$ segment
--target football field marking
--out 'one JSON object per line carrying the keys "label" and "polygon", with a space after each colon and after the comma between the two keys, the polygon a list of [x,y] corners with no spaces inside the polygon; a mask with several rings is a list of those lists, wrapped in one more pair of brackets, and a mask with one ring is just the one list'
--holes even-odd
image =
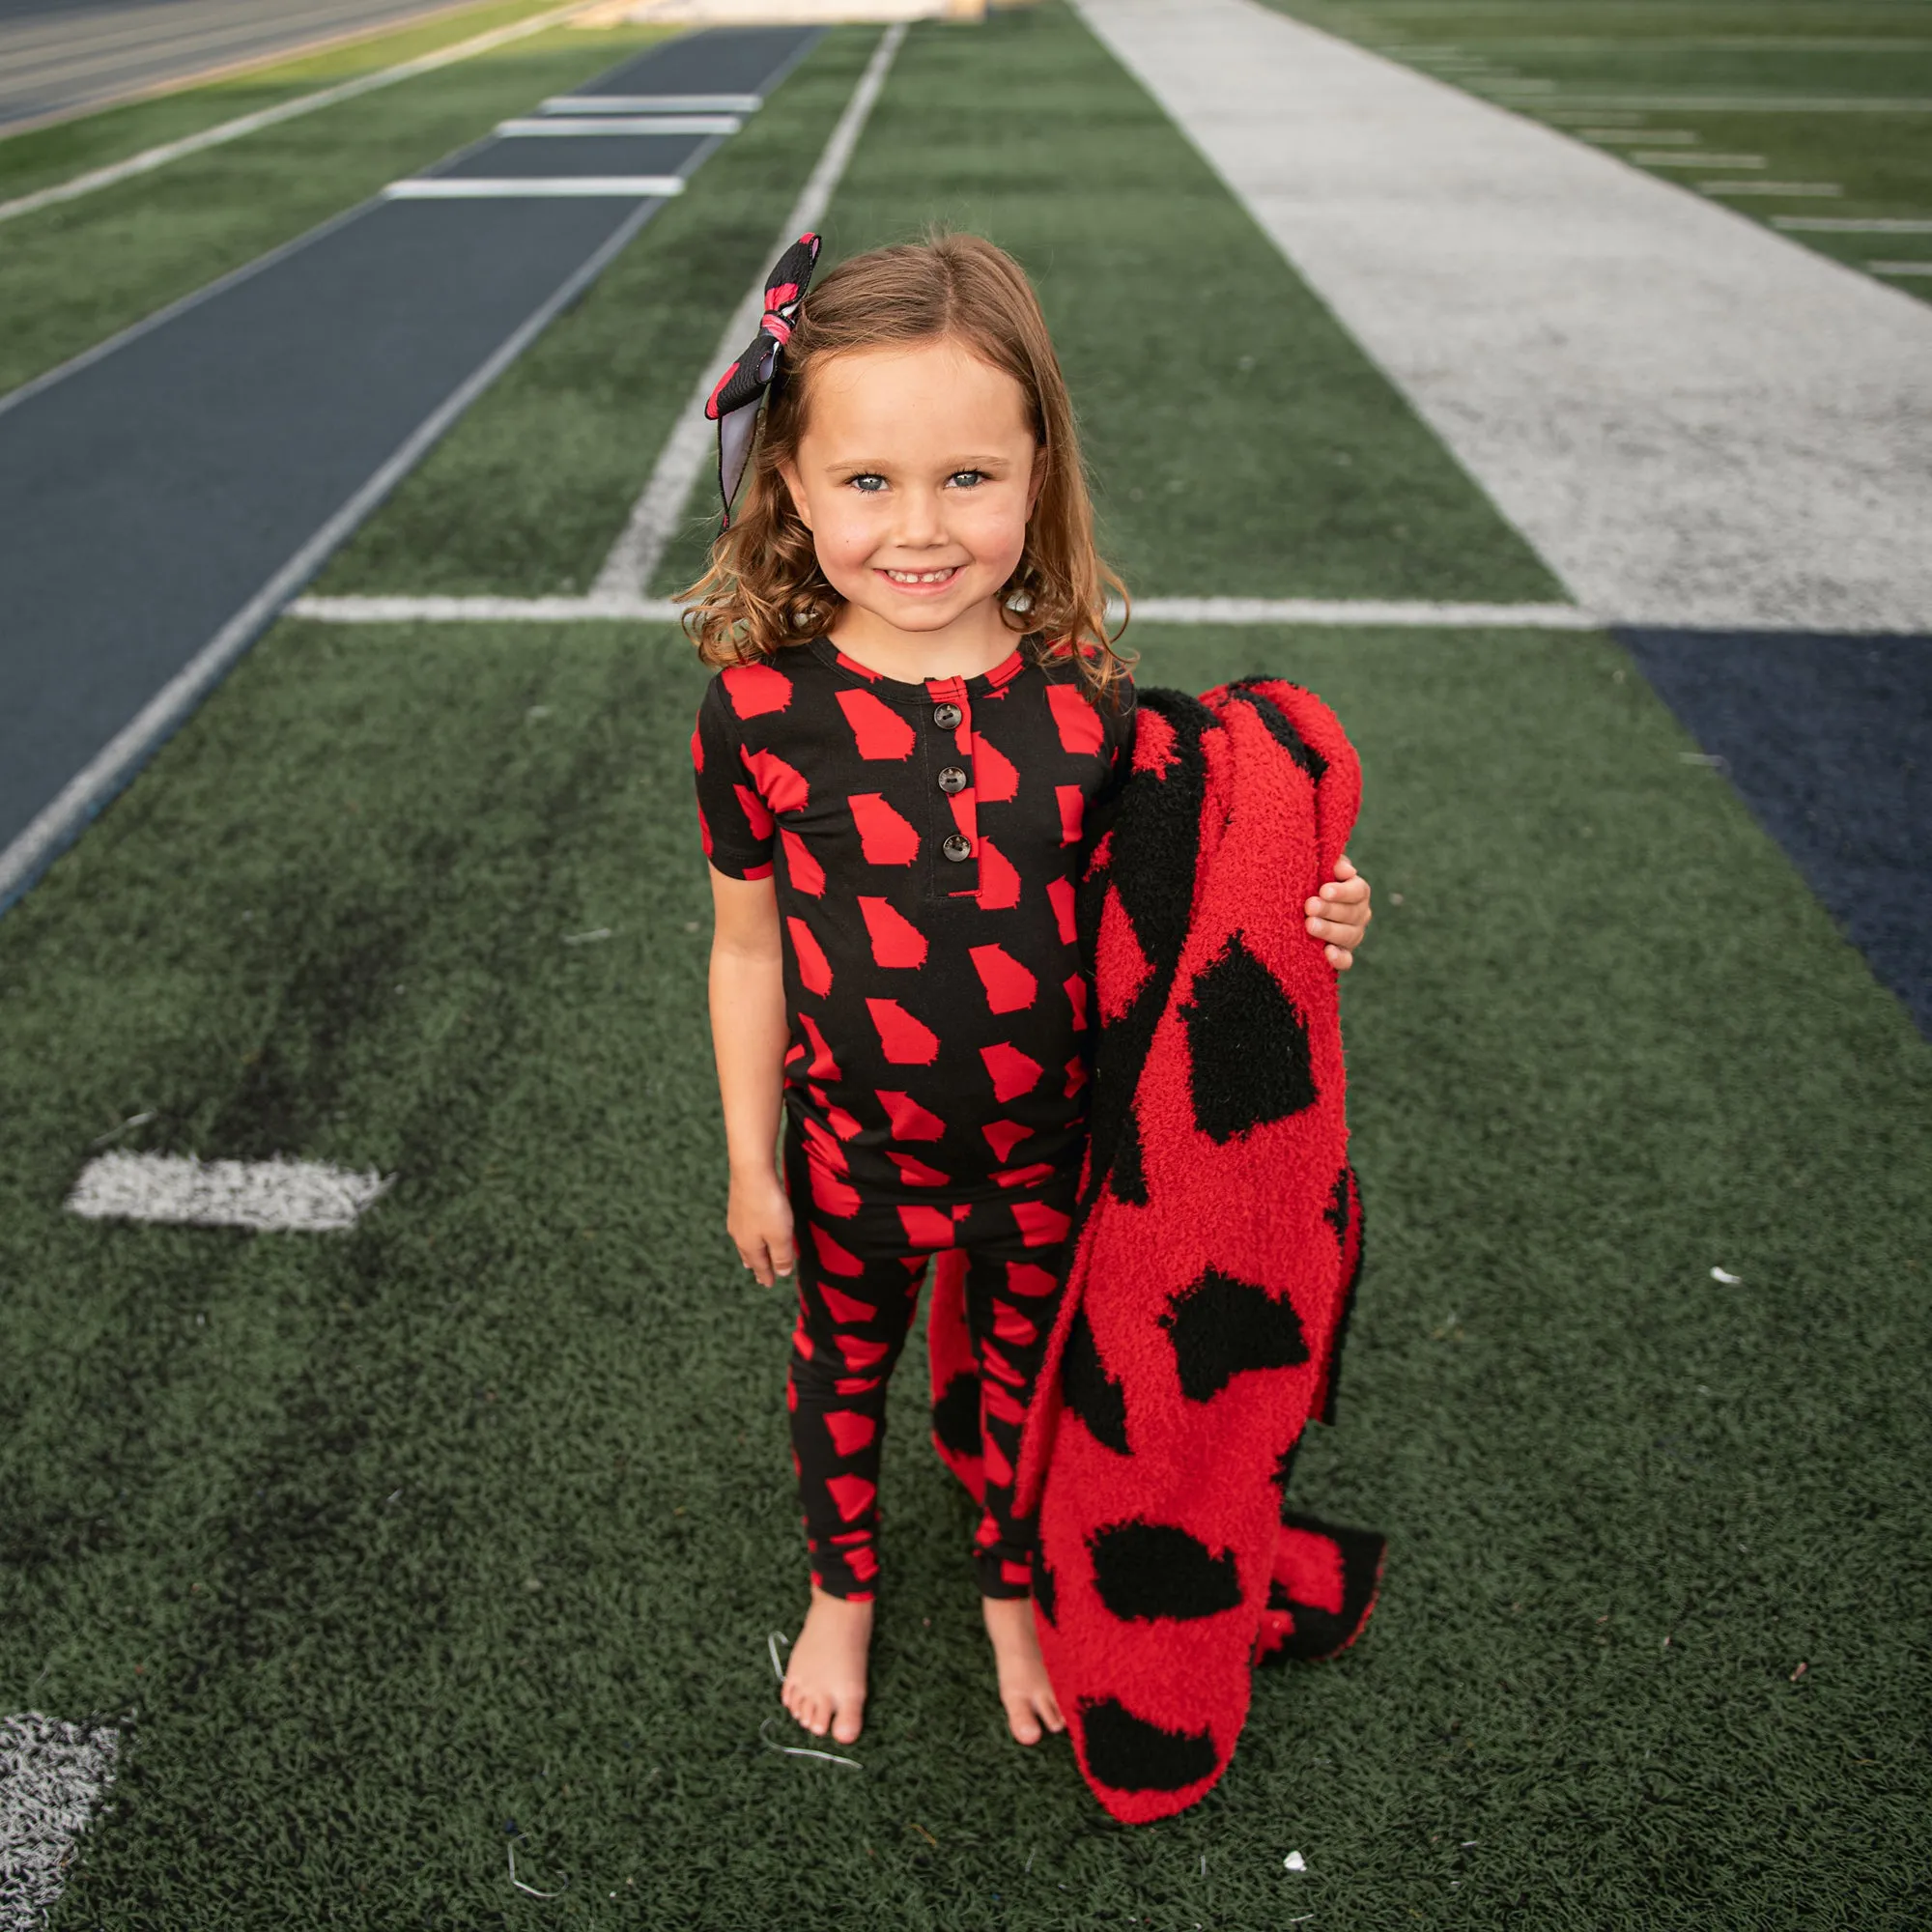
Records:
{"label": "football field marking", "polygon": [[[591,599],[643,599],[711,449],[715,430],[702,412],[721,370],[745,349],[763,314],[765,278],[763,271],[726,323],[696,386],[687,400],[622,530],[606,558],[593,584]],[[887,28],[773,246],[774,259],[799,235],[819,226],[875,104],[908,28],[902,21]]]}
{"label": "football field marking", "polygon": [[1766,115],[1853,113],[1904,114],[1932,113],[1932,98],[1823,97],[1772,94],[1564,94],[1556,104],[1567,110],[1596,112],[1620,109],[1646,112],[1738,112]]}
{"label": "football field marking", "polygon": [[[1229,597],[1150,597],[1133,600],[1130,612],[1136,621],[1189,626],[1263,625],[1416,628],[1506,628],[1591,630],[1602,628],[1604,620],[1572,605],[1430,602],[1422,600],[1270,599]],[[595,593],[588,597],[412,596],[303,596],[287,606],[289,616],[338,624],[524,622],[531,623],[627,622],[680,623],[684,608],[670,600]],[[1122,611],[1112,606],[1109,613],[1117,622]]]}
{"label": "football field marking", "polygon": [[373,1170],[361,1174],[318,1162],[298,1160],[200,1161],[191,1156],[114,1151],[96,1156],[85,1165],[66,1202],[67,1210],[80,1218],[244,1229],[257,1232],[334,1233],[352,1231],[364,1211],[386,1191],[391,1181]]}
{"label": "football field marking", "polygon": [[1622,624],[1674,628],[1918,633],[1932,628],[1932,313],[1912,296],[1557,130],[1248,0],[1077,0],[1078,11],[1193,142],[1298,272],[1548,564],[1577,605]]}
{"label": "football field marking", "polygon": [[577,176],[569,177],[426,177],[406,179],[389,184],[383,191],[384,200],[446,201],[496,199],[616,198],[644,197],[664,199],[683,193],[686,183],[678,176]]}
{"label": "football field marking", "polygon": [[[1791,183],[1756,180],[1743,181],[1717,180],[1695,184],[1698,190],[1707,195],[1721,197],[1759,196],[1777,198],[1835,198],[1843,195],[1841,185]],[[1707,164],[1703,156],[1697,156],[1698,164]],[[1720,165],[1725,157],[1719,157]]]}
{"label": "football field marking", "polygon": [[761,110],[763,98],[756,94],[722,95],[638,96],[596,95],[551,97],[541,102],[539,112],[548,116],[669,115],[675,113],[747,115]]}
{"label": "football field marking", "polygon": [[595,116],[506,120],[498,124],[494,132],[500,138],[641,137],[702,134],[733,135],[741,130],[742,119],[731,115]]}
{"label": "football field marking", "polygon": [[112,1727],[85,1728],[30,1711],[0,1718],[0,1932],[40,1932],[59,1896],[81,1836],[113,1780],[120,1735]]}
{"label": "football field marking", "polygon": [[1636,149],[1628,157],[1634,162],[1655,167],[1698,168],[1708,167],[1726,168],[1760,168],[1767,165],[1766,157],[1749,155],[1729,155],[1673,150],[1652,152],[1645,149]]}
{"label": "football field marking", "polygon": [[1916,277],[1932,275],[1932,261],[1871,261],[1864,265],[1870,272],[1888,276]]}
{"label": "football field marking", "polygon": [[1771,217],[1772,226],[1782,231],[1795,233],[1887,234],[1906,235],[1932,234],[1932,218],[1911,217],[1849,217],[1776,215]]}
{"label": "football field marking", "polygon": [[0,221],[68,201],[156,169],[184,157],[477,55],[534,34],[582,10],[586,0],[573,0],[571,4],[378,71],[242,116],[13,200],[0,203]]}

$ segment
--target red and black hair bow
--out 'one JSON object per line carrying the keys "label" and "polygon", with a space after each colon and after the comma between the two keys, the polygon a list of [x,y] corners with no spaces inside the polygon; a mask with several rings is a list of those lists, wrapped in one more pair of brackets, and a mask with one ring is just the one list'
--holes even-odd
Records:
{"label": "red and black hair bow", "polygon": [[760,406],[768,394],[782,379],[779,358],[789,342],[800,304],[810,284],[821,245],[820,236],[808,232],[787,247],[769,276],[764,298],[765,307],[755,341],[723,375],[707,402],[705,415],[719,424],[719,478],[725,528],[729,526],[732,505],[750,457]]}

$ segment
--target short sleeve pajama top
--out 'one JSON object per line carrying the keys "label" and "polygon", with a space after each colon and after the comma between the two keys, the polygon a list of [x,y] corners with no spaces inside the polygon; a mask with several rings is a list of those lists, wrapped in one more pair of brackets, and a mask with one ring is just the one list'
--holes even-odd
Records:
{"label": "short sleeve pajama top", "polygon": [[955,1204],[1074,1176],[1083,1147],[1088,991],[1075,940],[1074,897],[1089,812],[1125,766],[1133,700],[1091,702],[1072,661],[1024,645],[985,675],[904,683],[863,668],[822,638],[718,674],[704,696],[693,748],[706,856],[721,873],[740,879],[774,876],[784,939],[787,1110],[812,1159],[814,1190],[851,1188],[861,1198]]}

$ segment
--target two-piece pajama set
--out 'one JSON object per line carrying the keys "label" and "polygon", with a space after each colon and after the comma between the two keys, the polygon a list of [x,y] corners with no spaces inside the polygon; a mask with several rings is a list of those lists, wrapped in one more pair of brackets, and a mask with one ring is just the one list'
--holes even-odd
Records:
{"label": "two-piece pajama set", "polygon": [[984,676],[904,683],[865,669],[821,638],[719,673],[705,695],[692,746],[706,852],[716,870],[737,879],[774,878],[781,919],[787,1014],[785,1178],[798,1227],[800,1309],[790,1371],[791,1432],[815,1585],[838,1597],[867,1599],[876,1576],[877,1486],[887,1381],[909,1334],[923,1274],[935,1251],[965,1250],[967,1308],[981,1378],[987,1505],[974,1546],[983,1594],[1018,1598],[1029,1591],[1032,1525],[1013,1517],[1013,1480],[1022,1422],[1057,1299],[1084,1145],[1088,989],[1074,925],[1074,896],[1094,805],[1125,775],[1133,696],[1093,703],[1069,656],[1045,653],[1031,639]]}

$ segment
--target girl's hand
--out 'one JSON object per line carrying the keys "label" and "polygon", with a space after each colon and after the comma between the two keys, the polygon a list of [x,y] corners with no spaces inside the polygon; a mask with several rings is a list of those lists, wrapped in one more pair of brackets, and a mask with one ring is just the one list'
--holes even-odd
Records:
{"label": "girl's hand", "polygon": [[744,1264],[762,1286],[771,1287],[778,1277],[789,1277],[795,1264],[793,1213],[786,1193],[774,1169],[767,1168],[760,1174],[731,1177],[727,1210],[727,1230]]}
{"label": "girl's hand", "polygon": [[1323,941],[1326,960],[1338,972],[1351,968],[1353,950],[1360,942],[1372,918],[1370,885],[1346,855],[1337,862],[1334,880],[1305,902],[1306,929],[1310,935]]}

